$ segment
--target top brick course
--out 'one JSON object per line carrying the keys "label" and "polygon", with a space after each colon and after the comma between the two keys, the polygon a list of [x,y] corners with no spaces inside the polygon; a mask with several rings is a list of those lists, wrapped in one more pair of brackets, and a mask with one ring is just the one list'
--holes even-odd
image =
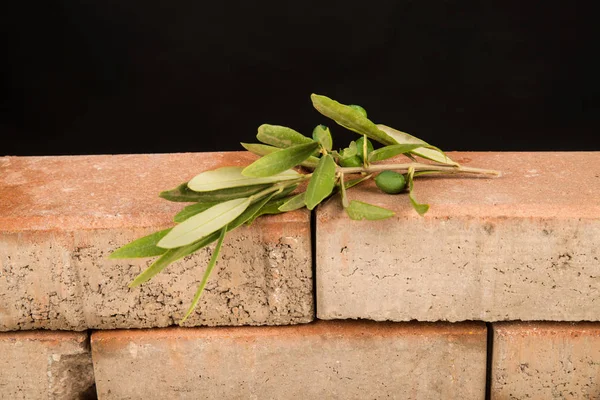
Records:
{"label": "top brick course", "polygon": [[350,198],[361,199],[396,211],[396,216],[387,221],[350,221],[342,210],[336,197],[317,211],[317,316],[324,319],[355,318],[402,321],[415,319],[423,321],[500,320],[600,320],[600,310],[596,303],[600,289],[600,152],[562,153],[465,153],[448,153],[462,165],[501,170],[502,178],[467,177],[422,177],[415,182],[416,198],[432,206],[423,219],[415,213],[405,195],[392,196],[383,194],[372,184],[348,192]]}
{"label": "top brick course", "polygon": [[[182,317],[193,296],[210,255],[209,247],[172,265],[150,282],[137,289],[128,289],[126,285],[148,264],[147,260],[107,260],[110,252],[135,238],[172,225],[173,215],[185,205],[157,198],[158,192],[171,188],[205,170],[228,165],[246,165],[257,157],[245,152],[215,153],[56,157],[0,157],[0,331],[43,328],[73,330],[169,326]],[[310,213],[301,211],[262,218],[249,227],[241,227],[227,235],[221,258],[196,313],[189,321],[189,325],[247,325],[306,323],[313,319],[311,258],[310,249]]]}

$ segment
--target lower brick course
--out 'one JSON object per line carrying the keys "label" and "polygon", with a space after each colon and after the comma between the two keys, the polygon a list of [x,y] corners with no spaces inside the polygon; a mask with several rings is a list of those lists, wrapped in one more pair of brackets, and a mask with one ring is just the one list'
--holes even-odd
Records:
{"label": "lower brick course", "polygon": [[143,398],[148,399],[373,399],[438,399],[442,398],[483,399],[485,389],[486,329],[483,323],[439,324],[415,323],[380,323],[357,321],[321,321],[308,325],[276,327],[178,328],[143,330],[99,331],[92,334],[92,348],[99,399]]}
{"label": "lower brick course", "polygon": [[492,380],[492,398],[497,400],[514,399],[600,399],[600,323],[544,323],[508,322],[493,324],[493,357]]}
{"label": "lower brick course", "polygon": [[94,378],[92,362],[87,333],[38,331],[30,332],[16,332],[0,333],[0,399],[15,400],[33,400],[40,399],[65,400],[95,398]]}

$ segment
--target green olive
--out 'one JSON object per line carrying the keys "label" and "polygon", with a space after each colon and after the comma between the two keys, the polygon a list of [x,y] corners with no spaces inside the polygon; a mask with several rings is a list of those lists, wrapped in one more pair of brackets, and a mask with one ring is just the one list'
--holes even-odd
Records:
{"label": "green olive", "polygon": [[[363,157],[364,136],[361,136],[356,142],[357,149],[358,155],[361,159],[362,161]],[[367,155],[371,153],[374,149],[372,142],[368,139],[367,140]]]}
{"label": "green olive", "polygon": [[339,164],[343,167],[359,167],[363,166],[363,162],[361,158],[357,155],[347,158],[342,158],[339,160]]}
{"label": "green olive", "polygon": [[358,105],[349,105],[349,107],[361,113],[363,117],[367,118],[367,114],[366,110],[362,107]]}
{"label": "green olive", "polygon": [[406,185],[406,181],[405,176],[401,174],[394,171],[387,170],[382,172],[375,178],[375,182],[378,188],[384,192],[390,194],[397,194],[403,191]]}

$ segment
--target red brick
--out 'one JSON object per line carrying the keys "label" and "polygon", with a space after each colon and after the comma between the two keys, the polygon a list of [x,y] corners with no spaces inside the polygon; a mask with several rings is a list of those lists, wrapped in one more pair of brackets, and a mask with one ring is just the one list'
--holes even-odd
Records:
{"label": "red brick", "polygon": [[600,399],[600,323],[539,323],[512,322],[493,324],[492,399]]}
{"label": "red brick", "polygon": [[[146,260],[110,260],[106,257],[115,249],[138,237],[172,225],[172,217],[186,204],[169,202],[158,197],[160,191],[172,188],[203,171],[221,166],[249,164],[255,157],[245,152],[215,153],[57,157],[0,157],[0,331],[43,328],[73,330],[168,326],[180,319],[190,304],[210,255],[209,248],[172,265],[152,281],[136,289],[128,289],[127,284],[150,263]],[[310,239],[310,214],[304,211],[262,218],[249,227],[240,227],[226,236],[222,255],[196,313],[188,320],[190,325],[255,325],[301,323],[313,320],[313,305]]]}
{"label": "red brick", "polygon": [[276,327],[258,327],[133,330],[95,332],[92,337],[92,348],[99,399],[141,398],[148,399],[170,398],[195,399],[299,398],[338,399],[390,398],[417,399],[436,399],[445,398],[483,399],[485,387],[486,329],[482,323],[445,324],[403,323],[376,323],[365,321],[322,321],[307,325]]}
{"label": "red brick", "polygon": [[0,399],[63,399],[68,400],[95,395],[93,368],[87,333],[36,331],[34,332],[20,332],[0,333]]}
{"label": "red brick", "polygon": [[600,284],[600,152],[554,153],[449,153],[451,157],[466,166],[501,170],[501,178],[458,176],[423,176],[415,181],[416,198],[432,206],[423,219],[411,208],[407,195],[387,195],[379,191],[372,182],[348,191],[350,199],[358,199],[394,210],[397,214],[388,221],[351,221],[343,211],[338,197],[332,199],[317,211],[317,314],[320,319],[364,318],[378,320],[460,321],[465,320],[497,321],[502,320],[600,320],[600,309],[596,304]]}

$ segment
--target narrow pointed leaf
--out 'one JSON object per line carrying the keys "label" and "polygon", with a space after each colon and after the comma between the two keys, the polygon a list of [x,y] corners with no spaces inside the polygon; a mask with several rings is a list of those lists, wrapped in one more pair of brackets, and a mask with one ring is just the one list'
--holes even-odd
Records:
{"label": "narrow pointed leaf", "polygon": [[164,238],[159,241],[158,246],[170,249],[188,245],[218,230],[235,219],[247,209],[250,204],[250,198],[241,198],[227,201],[216,205],[186,220],[172,229]]}
{"label": "narrow pointed leaf", "polygon": [[320,145],[328,151],[331,151],[333,143],[331,134],[329,128],[323,125],[318,125],[313,131],[313,139],[321,144]]}
{"label": "narrow pointed leaf", "polygon": [[225,235],[227,231],[227,225],[221,229],[219,238],[216,245],[206,269],[201,282],[195,294],[192,302],[184,317],[180,320],[179,325],[183,324],[195,309],[202,294],[209,278],[216,263],[222,246]]}
{"label": "narrow pointed leaf", "polygon": [[410,167],[408,171],[408,177],[409,199],[411,204],[417,213],[422,217],[428,210],[430,205],[420,203],[415,199],[413,191],[413,178],[415,173],[414,168]]}
{"label": "narrow pointed leaf", "polygon": [[311,141],[311,143],[303,144],[290,147],[273,152],[260,158],[250,165],[243,169],[242,174],[247,177],[253,177],[257,178],[270,177],[283,172],[298,165],[310,157],[319,146],[318,142]]}
{"label": "narrow pointed leaf", "polygon": [[[193,253],[206,245],[200,242],[196,242],[189,245],[180,247],[175,249],[169,249],[159,258],[133,280],[128,286],[133,288],[148,281],[163,270],[166,267],[173,262]],[[211,242],[217,239],[215,238]]]}
{"label": "narrow pointed leaf", "polygon": [[283,212],[293,211],[301,208],[305,206],[305,196],[306,192],[303,192],[291,198],[285,203],[281,205],[278,209]]}
{"label": "narrow pointed leaf", "polygon": [[448,157],[440,150],[430,145],[424,141],[405,132],[399,131],[384,125],[380,124],[376,126],[394,140],[395,144],[421,144],[424,146],[412,150],[411,153],[424,158],[440,163],[452,165],[460,165]]}
{"label": "narrow pointed leaf", "polygon": [[216,202],[210,202],[206,203],[198,203],[187,206],[174,216],[174,222],[180,223],[195,215],[212,207],[220,203]]}
{"label": "narrow pointed leaf", "polygon": [[399,144],[397,145],[391,145],[383,147],[379,149],[375,150],[369,154],[369,162],[375,162],[391,158],[397,155],[407,153],[422,146],[418,144]]}
{"label": "narrow pointed leaf", "polygon": [[164,254],[167,250],[163,248],[157,247],[157,243],[170,232],[171,228],[159,231],[135,240],[124,246],[114,251],[108,258],[114,259],[135,258],[152,257]]}
{"label": "narrow pointed leaf", "polygon": [[254,220],[263,215],[267,215],[280,214],[284,212],[279,210],[279,207],[290,199],[295,196],[288,196],[283,198],[275,199],[275,197],[262,206],[252,217],[246,220],[246,224],[250,225]]}
{"label": "narrow pointed leaf", "polygon": [[339,186],[342,202],[342,206],[346,209],[349,205],[349,200],[346,193],[346,186],[344,180],[344,174],[342,173],[340,177],[341,184]]}
{"label": "narrow pointed leaf", "polygon": [[285,148],[301,144],[313,143],[313,140],[290,128],[282,126],[266,124],[262,124],[258,129],[257,138],[260,142],[280,148]]}
{"label": "narrow pointed leaf", "polygon": [[392,138],[382,131],[372,122],[368,119],[359,111],[347,105],[342,104],[325,96],[312,94],[311,98],[313,105],[318,112],[331,119],[345,128],[360,134],[365,135],[371,139],[385,145],[396,144]]}
{"label": "narrow pointed leaf", "polygon": [[170,201],[177,202],[220,202],[243,197],[248,197],[261,191],[271,185],[268,184],[261,184],[248,186],[230,187],[228,188],[203,192],[199,192],[192,190],[188,187],[188,183],[183,183],[176,188],[171,190],[161,192],[158,196]]}
{"label": "narrow pointed leaf", "polygon": [[341,159],[342,158],[349,158],[354,156],[358,154],[358,149],[355,141],[351,141],[353,142],[350,142],[349,147],[342,150],[340,154]]}
{"label": "narrow pointed leaf", "polygon": [[[135,287],[146,282],[159,273],[171,263],[191,254],[200,249],[216,241],[219,237],[221,231],[216,231],[191,244],[177,248],[168,250],[158,259],[132,281],[128,287]],[[270,196],[264,196],[266,197],[252,204],[239,216],[226,226],[228,232],[238,227],[251,218],[253,218],[260,209],[270,198]]]}
{"label": "narrow pointed leaf", "polygon": [[[272,153],[281,149],[273,146],[261,144],[249,143],[240,143],[245,149],[257,155],[262,156]],[[314,169],[318,164],[319,158],[311,156],[304,161],[299,165],[309,168]]]}
{"label": "narrow pointed leaf", "polygon": [[305,203],[308,209],[311,210],[323,200],[330,195],[334,187],[335,181],[336,165],[331,155],[324,155],[320,160],[319,164],[314,171],[307,188],[305,196]]}
{"label": "narrow pointed leaf", "polygon": [[371,220],[376,220],[385,219],[393,216],[395,213],[391,210],[370,204],[355,200],[352,200],[349,205],[345,209],[349,217],[354,220],[360,220],[364,219]]}
{"label": "narrow pointed leaf", "polygon": [[231,188],[247,188],[256,185],[261,185],[300,178],[301,174],[292,170],[284,170],[272,176],[256,178],[242,175],[243,167],[223,167],[213,170],[204,172],[194,177],[188,184],[189,189],[199,192],[207,192]]}

